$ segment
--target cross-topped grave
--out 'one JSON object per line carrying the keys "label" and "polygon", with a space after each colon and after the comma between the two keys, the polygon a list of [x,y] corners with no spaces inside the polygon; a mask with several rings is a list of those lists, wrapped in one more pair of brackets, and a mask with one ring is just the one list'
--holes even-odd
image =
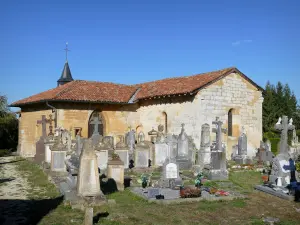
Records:
{"label": "cross-topped grave", "polygon": [[219,121],[219,117],[216,117],[216,120],[211,123],[216,125],[216,127],[212,131],[216,133],[216,145],[214,149],[212,149],[211,154],[211,163],[212,169],[210,170],[209,179],[214,180],[221,180],[228,179],[228,173],[226,165],[226,152],[225,147],[222,146],[222,133],[227,133],[227,129],[223,129],[222,126],[223,122]]}
{"label": "cross-topped grave", "polygon": [[287,153],[288,149],[288,143],[287,145],[288,137],[288,131],[291,131],[295,129],[295,126],[291,123],[293,123],[292,117],[289,122],[287,116],[282,116],[282,119],[280,116],[278,121],[275,125],[275,129],[281,132],[280,147],[280,154],[282,154]]}
{"label": "cross-topped grave", "polygon": [[42,137],[45,137],[43,138],[47,137],[46,130],[46,124],[49,123],[50,123],[49,130],[50,128],[49,136],[52,135],[53,135],[52,130],[52,121],[55,121],[52,119],[52,115],[49,115],[49,118],[51,119],[46,119],[46,116],[44,115],[42,115],[42,119],[37,121],[37,124],[42,124]]}
{"label": "cross-topped grave", "polygon": [[222,150],[222,133],[226,134],[227,133],[227,129],[226,128],[222,128],[223,122],[219,120],[219,117],[216,117],[216,120],[211,123],[216,125],[216,128],[214,128],[213,127],[212,132],[216,133],[216,146],[215,150]]}
{"label": "cross-topped grave", "polygon": [[97,116],[94,116],[90,124],[94,125],[93,134],[94,135],[95,134],[99,134],[98,126],[101,124],[101,121],[99,120],[98,113]]}

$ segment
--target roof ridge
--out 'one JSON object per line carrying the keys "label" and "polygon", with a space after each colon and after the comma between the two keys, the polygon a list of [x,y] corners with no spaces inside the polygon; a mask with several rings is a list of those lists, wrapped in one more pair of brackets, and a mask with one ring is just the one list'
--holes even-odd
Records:
{"label": "roof ridge", "polygon": [[98,81],[84,80],[75,80],[73,81],[82,82],[95,83],[99,83],[112,84],[117,85],[128,86],[128,87],[132,86],[132,85],[117,83],[112,82]]}
{"label": "roof ridge", "polygon": [[174,79],[179,79],[192,77],[197,76],[209,74],[218,72],[223,71],[224,71],[224,72],[228,70],[228,71],[234,69],[238,69],[235,67],[229,67],[221,69],[208,72],[205,72],[197,74],[183,76],[173,77],[169,77],[157,80],[150,81],[136,84],[130,85],[133,86],[147,84],[159,81],[162,81]]}

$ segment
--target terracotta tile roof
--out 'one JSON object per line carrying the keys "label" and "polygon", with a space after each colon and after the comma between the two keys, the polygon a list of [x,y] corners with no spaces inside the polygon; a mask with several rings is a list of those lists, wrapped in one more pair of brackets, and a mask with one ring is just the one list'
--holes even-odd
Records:
{"label": "terracotta tile roof", "polygon": [[234,67],[224,69],[191,76],[170,78],[134,85],[126,85],[103,82],[97,82],[77,80],[70,82],[66,84],[15,102],[10,105],[13,106],[19,106],[37,102],[50,101],[70,101],[93,102],[122,103],[129,103],[143,99],[161,96],[170,96],[180,94],[193,94],[198,90],[216,81],[233,72],[237,72],[259,89],[264,90],[256,84]]}
{"label": "terracotta tile roof", "polygon": [[63,85],[58,87],[32,96],[18,101],[11,104],[11,106],[19,106],[27,104],[48,101],[68,101],[97,102],[120,103],[127,103],[133,94],[136,90],[136,87],[105,82],[94,82],[88,81],[76,80]]}
{"label": "terracotta tile roof", "polygon": [[139,84],[135,85],[142,88],[137,94],[136,99],[143,99],[153,97],[169,95],[184,94],[190,93],[208,84],[213,81],[215,81],[221,77],[228,74],[236,68],[228,68],[216,71],[190,76],[170,78]]}

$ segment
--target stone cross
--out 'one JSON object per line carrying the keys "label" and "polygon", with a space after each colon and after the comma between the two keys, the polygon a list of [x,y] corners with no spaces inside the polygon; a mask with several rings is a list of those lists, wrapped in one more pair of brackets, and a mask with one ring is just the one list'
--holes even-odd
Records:
{"label": "stone cross", "polygon": [[294,127],[296,126],[292,125],[292,121],[293,123],[292,117],[289,122],[287,116],[282,116],[282,118],[280,117],[278,121],[275,125],[275,129],[281,132],[280,147],[280,154],[284,154],[285,153],[288,151],[288,143],[287,145],[288,137],[288,132],[296,128]]}
{"label": "stone cross", "polygon": [[101,122],[99,119],[98,115],[92,118],[94,119],[91,121],[92,122],[90,123],[94,125],[94,129],[93,134],[99,134],[98,125],[102,123]]}
{"label": "stone cross", "polygon": [[216,150],[222,150],[222,133],[226,134],[227,133],[227,129],[226,128],[222,128],[222,126],[223,122],[219,120],[219,117],[216,117],[216,120],[211,123],[216,125],[216,128],[214,128],[213,127],[212,132],[216,133]]}
{"label": "stone cross", "polygon": [[[51,121],[47,120],[45,115],[42,115],[42,120],[38,120],[37,123],[38,124],[42,124],[42,137],[46,137],[47,136],[46,133],[46,124],[50,122]],[[51,117],[50,119],[52,119]]]}

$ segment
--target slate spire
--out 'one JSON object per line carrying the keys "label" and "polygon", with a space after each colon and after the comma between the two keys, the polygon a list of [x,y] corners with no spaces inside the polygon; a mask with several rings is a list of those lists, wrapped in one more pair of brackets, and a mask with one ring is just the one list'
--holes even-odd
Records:
{"label": "slate spire", "polygon": [[64,49],[66,52],[66,61],[60,78],[57,82],[57,86],[63,85],[69,82],[73,81],[72,75],[69,67],[67,56],[68,51],[71,51],[68,48],[68,43],[66,43],[66,48]]}

